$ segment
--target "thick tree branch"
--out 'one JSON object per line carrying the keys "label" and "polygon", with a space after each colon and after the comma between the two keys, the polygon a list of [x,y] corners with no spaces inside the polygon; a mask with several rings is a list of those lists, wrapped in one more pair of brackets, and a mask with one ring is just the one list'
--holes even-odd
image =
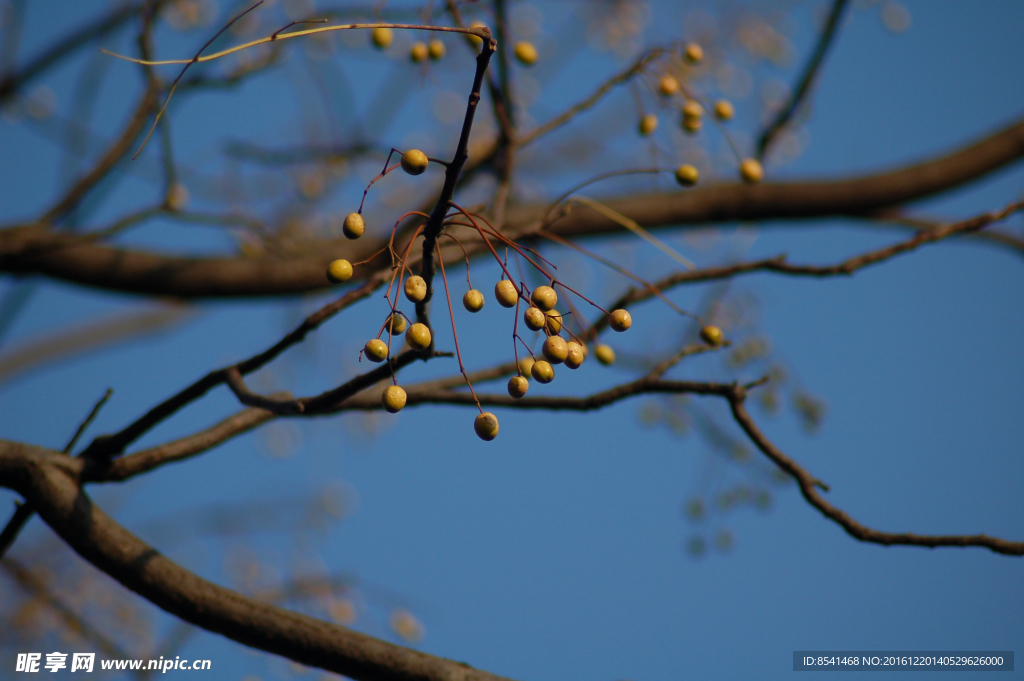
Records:
{"label": "thick tree branch", "polygon": [[[602,201],[606,205],[647,228],[753,220],[806,219],[870,213],[920,199],[970,182],[1024,157],[1024,119],[982,140],[945,155],[888,172],[826,182],[767,183],[755,186],[729,184],[697,188],[678,193],[646,195]],[[208,258],[172,256],[83,242],[79,238],[30,227],[0,231],[0,270],[17,273],[36,273],[85,285],[147,295],[163,295],[187,298],[286,295],[325,289],[324,268],[335,257],[351,256],[351,248],[331,244],[296,257]],[[551,231],[569,237],[619,232],[622,226],[593,211],[578,209],[556,221]],[[513,238],[534,232],[548,206],[535,206],[509,210],[505,232]]]}
{"label": "thick tree branch", "polygon": [[93,504],[69,473],[74,461],[57,453],[35,447],[0,441],[0,480],[26,497],[55,532],[84,558],[128,588],[178,618],[251,647],[286,657],[302,664],[369,681],[497,681],[501,678],[456,662],[408,649],[332,624],[247,598],[233,591],[205,580],[171,561],[126,530]]}

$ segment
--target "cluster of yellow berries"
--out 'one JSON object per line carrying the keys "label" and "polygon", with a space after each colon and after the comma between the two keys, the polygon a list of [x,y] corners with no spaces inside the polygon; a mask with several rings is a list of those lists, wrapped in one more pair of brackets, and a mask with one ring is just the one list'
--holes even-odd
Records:
{"label": "cluster of yellow berries", "polygon": [[[688,95],[681,109],[680,127],[687,133],[696,134],[701,130],[705,111],[702,105]],[[742,159],[739,170],[741,179],[746,183],[755,184],[763,180],[763,168],[755,158]],[[666,98],[673,97],[683,91],[673,74],[665,73],[658,80],[657,91]],[[698,169],[692,165],[685,164],[678,167],[675,173],[676,180],[680,185],[689,187],[697,184],[699,177]],[[731,102],[723,99],[714,103],[713,114],[716,119],[724,123],[733,119],[735,110]],[[639,135],[646,137],[652,135],[658,128],[658,116],[651,113],[641,116],[638,126]],[[696,65],[702,62],[704,55],[702,48],[697,43],[690,43],[684,48],[683,59],[687,64]]]}
{"label": "cluster of yellow berries", "polygon": [[[554,380],[554,365],[562,364],[574,370],[581,366],[588,354],[586,345],[576,340],[567,341],[560,336],[563,327],[561,314],[555,309],[558,300],[556,291],[550,286],[539,286],[532,293],[530,299],[531,304],[524,314],[524,322],[529,329],[536,331],[544,330],[547,336],[542,346],[543,359],[523,358],[518,365],[519,373],[508,381],[508,392],[514,399],[522,398],[528,391],[527,375],[544,385]],[[503,279],[495,286],[495,295],[500,305],[508,308],[516,306],[519,292],[511,282]],[[619,309],[612,312],[609,318],[609,325],[616,331],[624,331],[631,327],[631,317],[625,309]],[[595,351],[598,361],[606,365],[614,362],[614,353],[610,347],[600,344]]]}
{"label": "cluster of yellow berries", "polygon": [[[428,42],[418,41],[414,43],[410,49],[409,58],[414,63],[421,63],[429,59],[433,61],[440,61],[446,54],[446,46],[440,39],[433,39]],[[531,66],[537,62],[539,56],[536,47],[529,41],[520,41],[515,43],[513,50],[513,55],[522,65]],[[394,33],[392,29],[387,27],[377,27],[372,30],[370,36],[371,44],[378,49],[384,50],[390,47],[394,40]],[[483,43],[482,39],[474,35],[466,35],[467,41],[474,47],[479,49]],[[483,28],[487,25],[479,21],[471,23],[470,28]]]}
{"label": "cluster of yellow berries", "polygon": [[[439,39],[433,39],[428,42],[418,41],[413,44],[410,50],[410,59],[415,63],[420,63],[426,60],[439,61],[446,55],[446,45]],[[370,36],[372,45],[378,49],[384,50],[391,46],[394,40],[394,34],[392,29],[387,27],[377,27],[372,30]]]}

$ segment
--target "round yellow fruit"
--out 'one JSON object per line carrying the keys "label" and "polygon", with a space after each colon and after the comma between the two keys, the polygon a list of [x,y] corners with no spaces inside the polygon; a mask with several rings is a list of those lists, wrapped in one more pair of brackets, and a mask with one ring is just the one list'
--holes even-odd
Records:
{"label": "round yellow fruit", "polygon": [[559,364],[565,361],[568,354],[568,347],[566,342],[559,336],[549,336],[542,345],[542,351],[546,359],[552,364]]}
{"label": "round yellow fruit", "polygon": [[432,338],[430,330],[427,326],[421,323],[413,323],[405,335],[407,344],[415,350],[420,351],[427,349],[430,345]]}
{"label": "round yellow fruit", "polygon": [[615,361],[615,355],[614,351],[609,345],[600,344],[595,347],[595,356],[598,362],[603,365],[608,366],[612,365]]}
{"label": "round yellow fruit", "polygon": [[548,361],[542,360],[538,360],[533,365],[531,369],[531,374],[533,378],[542,384],[550,383],[554,377],[554,370],[552,366]]}
{"label": "round yellow fruit", "polygon": [[699,64],[703,59],[704,55],[703,50],[697,43],[691,43],[687,45],[684,53],[684,57],[687,62],[693,65]]}
{"label": "round yellow fruit", "polygon": [[349,213],[346,217],[343,223],[343,234],[349,239],[358,239],[365,232],[365,223],[363,217],[358,213]]}
{"label": "round yellow fruit", "polygon": [[556,304],[558,299],[556,291],[551,286],[537,286],[531,295],[531,299],[534,304],[543,311],[547,311],[553,309]]}
{"label": "round yellow fruit", "polygon": [[388,345],[379,339],[372,339],[364,345],[364,354],[369,361],[377,363],[384,361],[388,354]]}
{"label": "round yellow fruit", "polygon": [[497,417],[493,413],[487,412],[483,412],[477,416],[474,422],[474,429],[477,435],[484,441],[491,441],[495,439],[499,430],[499,425]]}
{"label": "round yellow fruit", "polygon": [[401,166],[404,171],[410,175],[416,176],[425,172],[428,166],[429,161],[425,153],[417,149],[407,150],[402,156],[401,161]]}
{"label": "round yellow fruit", "polygon": [[581,366],[585,359],[585,354],[581,345],[574,341],[569,341],[567,344],[567,355],[563,363],[569,368],[575,370]]}
{"label": "round yellow fruit", "polygon": [[716,118],[722,121],[728,121],[732,119],[735,113],[733,105],[728,100],[719,100],[715,105],[714,111]]}
{"label": "round yellow fruit", "polygon": [[371,41],[374,46],[379,49],[385,49],[391,45],[393,41],[393,32],[390,28],[384,27],[373,28],[371,35]]}
{"label": "round yellow fruit", "polygon": [[681,123],[681,126],[686,133],[691,134],[696,134],[702,127],[702,118],[698,117],[690,117],[684,116]]}
{"label": "round yellow fruit", "polygon": [[530,356],[526,356],[518,361],[518,368],[523,377],[528,377],[532,376],[532,368],[536,361]]}
{"label": "round yellow fruit", "polygon": [[399,335],[405,332],[407,325],[405,317],[398,313],[394,313],[386,320],[385,327],[391,335]]}
{"label": "round yellow fruit", "polygon": [[699,179],[699,172],[695,166],[687,164],[685,164],[676,169],[675,176],[677,183],[683,186],[692,186],[696,185]]}
{"label": "round yellow fruit", "polygon": [[623,309],[616,309],[610,314],[609,325],[614,331],[623,332],[630,328],[632,322],[630,313]]}
{"label": "round yellow fruit", "polygon": [[440,60],[445,56],[446,52],[445,44],[439,39],[434,39],[429,42],[428,47],[428,54],[431,60],[436,61]]}
{"label": "round yellow fruit", "polygon": [[427,289],[425,280],[418,275],[412,275],[406,281],[404,287],[406,296],[409,301],[416,303],[422,301],[426,297]]}
{"label": "round yellow fruit", "polygon": [[499,304],[506,308],[515,307],[518,299],[518,291],[515,286],[511,281],[503,279],[498,282],[495,286],[495,296]]}
{"label": "round yellow fruit", "polygon": [[545,326],[547,317],[538,307],[530,306],[524,314],[524,320],[526,325],[530,330],[537,331],[541,329]]}
{"label": "round yellow fruit", "polygon": [[716,326],[708,325],[702,328],[700,334],[701,339],[710,345],[717,347],[723,343],[723,334],[720,328]]}
{"label": "round yellow fruit", "polygon": [[643,136],[648,136],[654,133],[657,128],[658,122],[658,117],[654,114],[647,114],[641,118],[638,127],[639,133]]}
{"label": "round yellow fruit", "polygon": [[679,89],[678,81],[671,74],[666,74],[659,79],[658,89],[660,93],[666,97],[674,95]]}
{"label": "round yellow fruit", "polygon": [[484,305],[485,299],[481,292],[475,289],[471,289],[464,294],[463,303],[465,309],[472,313],[480,311]]}
{"label": "round yellow fruit", "polygon": [[411,48],[410,53],[410,59],[415,63],[420,63],[427,59],[428,55],[428,48],[426,44],[422,42],[415,42]]}
{"label": "round yellow fruit", "polygon": [[763,177],[763,169],[761,164],[756,159],[748,158],[742,161],[740,167],[740,175],[743,181],[750,184],[755,184],[760,182]]}
{"label": "round yellow fruit", "polygon": [[538,54],[536,47],[532,43],[525,41],[521,41],[515,44],[514,50],[514,54],[517,60],[523,65],[530,66],[537,62]]}
{"label": "round yellow fruit", "polygon": [[341,283],[350,279],[353,275],[353,268],[350,262],[344,259],[339,259],[331,262],[328,267],[327,272],[327,279],[333,283]]}
{"label": "round yellow fruit", "polygon": [[555,310],[549,310],[545,312],[546,320],[546,326],[550,334],[554,334],[556,335],[560,333],[563,327],[561,314]]}
{"label": "round yellow fruit", "polygon": [[525,396],[528,390],[529,384],[528,380],[522,376],[514,376],[509,379],[507,388],[510,396],[516,399],[519,399]]}
{"label": "round yellow fruit", "polygon": [[687,117],[700,118],[704,114],[703,107],[695,100],[689,99],[686,102],[681,109],[683,115]]}
{"label": "round yellow fruit", "polygon": [[407,395],[403,388],[393,385],[388,387],[383,391],[381,400],[383,408],[390,413],[396,413],[402,410],[406,404],[407,400]]}

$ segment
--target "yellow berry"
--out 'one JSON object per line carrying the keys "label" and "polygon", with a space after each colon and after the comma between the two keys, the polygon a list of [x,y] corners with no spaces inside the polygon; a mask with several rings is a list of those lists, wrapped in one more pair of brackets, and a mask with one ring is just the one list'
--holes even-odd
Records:
{"label": "yellow berry", "polygon": [[574,341],[569,341],[567,344],[567,355],[564,362],[567,367],[574,370],[580,367],[585,359],[585,355],[581,345]]}
{"label": "yellow berry", "polygon": [[717,118],[722,121],[728,121],[732,119],[734,115],[734,107],[728,100],[720,100],[715,104],[714,113]]}
{"label": "yellow berry", "polygon": [[422,42],[415,42],[411,48],[410,53],[410,59],[415,63],[419,63],[425,60],[428,56],[428,48],[426,44]]}
{"label": "yellow berry", "polygon": [[421,301],[425,298],[427,291],[426,283],[424,279],[418,275],[413,275],[407,279],[404,286],[407,299],[412,302],[417,303]]}
{"label": "yellow berry", "polygon": [[609,345],[599,344],[595,348],[595,356],[598,362],[603,365],[608,366],[612,365],[615,361],[615,355],[614,351]]}
{"label": "yellow berry", "polygon": [[175,182],[169,189],[165,200],[168,208],[173,211],[183,211],[188,204],[190,197],[189,191],[185,185],[179,182]]}
{"label": "yellow berry", "polygon": [[632,322],[630,314],[625,309],[616,309],[611,314],[609,320],[610,327],[615,331],[622,332],[630,328]]}
{"label": "yellow berry", "polygon": [[500,305],[507,308],[515,307],[518,299],[518,291],[515,286],[511,281],[503,279],[498,282],[495,287],[495,297]]}
{"label": "yellow berry", "polygon": [[445,44],[440,39],[433,39],[428,45],[428,54],[431,60],[436,61],[440,60],[445,56],[446,52]]}
{"label": "yellow berry", "polygon": [[700,63],[703,59],[704,54],[702,49],[697,43],[691,43],[686,46],[684,56],[686,61],[691,64],[695,65]]}
{"label": "yellow berry", "polygon": [[708,325],[701,328],[700,337],[708,344],[714,346],[720,346],[723,342],[723,335],[721,329],[716,326]]}
{"label": "yellow berry", "polygon": [[648,114],[641,117],[638,127],[639,133],[643,136],[648,136],[654,133],[658,124],[658,117],[654,114]]}
{"label": "yellow berry", "polygon": [[537,360],[531,368],[531,374],[535,380],[542,384],[550,383],[554,377],[554,370],[552,366],[548,361],[542,360]]}
{"label": "yellow berry", "polygon": [[421,151],[417,149],[407,150],[402,156],[401,161],[401,168],[407,173],[414,176],[420,175],[426,171],[429,162],[427,156]]}
{"label": "yellow berry", "polygon": [[364,354],[368,360],[377,363],[384,361],[388,354],[388,348],[386,344],[379,339],[372,339],[364,345]]}
{"label": "yellow berry", "polygon": [[689,134],[695,134],[700,131],[702,124],[702,118],[698,117],[692,117],[684,116],[681,123],[683,130]]}
{"label": "yellow berry", "polygon": [[386,27],[379,27],[373,29],[371,33],[371,40],[373,45],[379,49],[385,49],[391,45],[393,41],[393,33],[391,29]]}
{"label": "yellow berry", "polygon": [[538,54],[536,48],[531,42],[521,41],[515,44],[514,50],[514,54],[517,60],[524,65],[529,66],[533,65],[538,60]]}
{"label": "yellow berry", "polygon": [[406,329],[407,323],[405,317],[398,313],[394,313],[386,320],[385,327],[391,335],[401,335]]}
{"label": "yellow berry", "polygon": [[677,81],[671,74],[665,74],[660,78],[658,86],[659,92],[666,97],[674,95],[680,89]]}
{"label": "yellow berry", "polygon": [[383,391],[381,400],[383,408],[390,413],[396,413],[402,410],[406,404],[407,400],[407,395],[403,388],[393,385],[388,387]]}
{"label": "yellow berry", "polygon": [[690,99],[686,101],[681,110],[684,116],[691,117],[700,118],[704,112],[702,106],[695,100]]}
{"label": "yellow berry", "polygon": [[[479,49],[483,44],[483,39],[475,35],[467,35],[466,36],[471,45]],[[480,21],[474,21],[468,28],[488,28],[486,24]]]}
{"label": "yellow berry", "polygon": [[543,311],[552,310],[557,302],[557,293],[551,286],[538,286],[531,295],[531,299],[534,304]]}
{"label": "yellow berry", "polygon": [[552,364],[559,364],[565,361],[568,353],[567,343],[559,336],[549,336],[542,345],[542,351],[546,359]]}
{"label": "yellow berry", "polygon": [[529,384],[528,380],[522,376],[514,376],[509,379],[507,388],[510,396],[516,399],[519,399],[525,396],[528,390]]}
{"label": "yellow berry", "polygon": [[424,632],[422,624],[409,612],[403,609],[398,609],[391,614],[389,622],[394,632],[406,641],[411,642],[417,641],[423,637]]}
{"label": "yellow berry", "polygon": [[353,268],[350,262],[344,259],[339,259],[330,262],[327,272],[327,279],[333,283],[341,283],[346,281],[352,277],[353,273]]}
{"label": "yellow berry", "polygon": [[532,374],[532,368],[535,362],[534,358],[527,356],[518,361],[518,367],[521,374],[526,377],[530,377]]}
{"label": "yellow berry", "polygon": [[677,183],[683,186],[693,186],[698,183],[699,175],[697,168],[692,165],[685,164],[676,169],[675,176]]}
{"label": "yellow berry", "polygon": [[549,333],[556,335],[560,333],[563,327],[561,314],[555,310],[549,310],[545,312],[546,320],[546,326]]}
{"label": "yellow berry", "polygon": [[365,232],[365,223],[363,217],[358,213],[349,213],[346,217],[343,223],[343,234],[349,239],[358,239]]}
{"label": "yellow berry", "polygon": [[471,289],[464,294],[463,303],[465,309],[472,313],[480,311],[484,305],[485,299],[483,295],[479,290]]}
{"label": "yellow berry", "polygon": [[761,164],[756,159],[748,158],[742,161],[740,167],[740,175],[745,183],[755,184],[761,181],[763,177],[763,169]]}
{"label": "yellow berry", "polygon": [[543,328],[546,323],[546,316],[538,307],[530,306],[524,314],[524,320],[526,325],[530,330],[537,331]]}
{"label": "yellow berry", "polygon": [[430,329],[425,325],[421,323],[413,323],[405,335],[407,344],[416,351],[423,351],[429,347],[432,339]]}
{"label": "yellow berry", "polygon": [[477,416],[474,422],[474,429],[477,435],[484,441],[491,441],[495,439],[499,430],[499,425],[497,417],[493,413],[487,412],[483,412]]}

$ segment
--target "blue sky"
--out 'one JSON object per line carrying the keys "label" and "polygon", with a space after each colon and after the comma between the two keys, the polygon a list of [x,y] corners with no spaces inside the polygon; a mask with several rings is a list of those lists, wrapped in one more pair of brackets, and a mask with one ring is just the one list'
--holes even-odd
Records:
{"label": "blue sky", "polygon": [[[92,494],[116,519],[203,577],[230,585],[232,557],[248,556],[263,567],[259,579],[340,573],[352,581],[363,631],[392,639],[387,612],[407,607],[426,627],[419,648],[518,679],[789,678],[793,650],[1024,650],[1024,585],[1020,561],[983,550],[888,548],[858,543],[804,502],[793,486],[771,486],[770,508],[718,508],[721,492],[764,482],[765,461],[735,464],[692,429],[685,437],[642,416],[667,404],[639,398],[592,414],[499,411],[501,437],[488,445],[473,436],[469,409],[436,407],[273,425],[196,459]],[[766,336],[796,383],[828,404],[819,431],[808,435],[790,408],[773,417],[756,408],[753,415],[780,448],[832,487],[830,501],[879,530],[1022,537],[1024,462],[1022,255],[981,242],[942,243],[843,279],[809,281],[757,274],[735,282],[728,293],[748,303],[752,324],[735,333]],[[767,167],[769,179],[829,177],[892,167],[955,147],[1011,122],[1024,108],[1021,3],[907,3],[910,27],[898,35],[882,26],[883,3],[855,3],[819,82],[799,158]],[[329,296],[288,300],[205,304],[172,331],[44,368],[0,385],[0,428],[4,437],[59,448],[106,387],[116,391],[90,433],[109,432],[204,373],[267,347]],[[305,78],[341,73],[327,101],[355,97],[351,109],[336,114],[340,126],[373,112],[375,95],[395,114],[389,121],[361,121],[395,147],[418,139],[430,155],[445,153],[453,127],[416,127],[440,91],[464,95],[469,83],[468,56],[455,54],[423,79],[399,58],[348,47],[336,70],[303,67],[293,58],[269,76],[234,92],[205,94],[171,112],[178,160],[203,176],[221,173],[223,134],[281,146],[327,130]],[[794,262],[829,263],[897,240],[905,232],[838,219],[796,224],[724,225],[716,235],[661,232],[662,238],[699,264],[788,253]],[[521,81],[542,93],[528,116],[541,121],[594,88],[627,61],[588,47],[560,68],[544,66],[544,56],[584,43],[569,3],[511,9],[544,20],[536,36],[543,62]],[[51,122],[0,122],[0,214],[6,222],[37,213],[67,182]],[[380,323],[381,300],[348,310],[250,384],[311,395],[358,368],[355,354]],[[648,148],[631,133],[633,100],[625,89],[579,121],[602,140],[589,163],[547,171],[545,154],[525,155],[526,191],[555,196],[595,171],[652,162]],[[614,368],[562,372],[543,394],[582,394],[631,378],[629,358],[663,354],[695,332],[655,302],[636,307],[631,332],[614,340],[622,360]],[[143,308],[139,299],[40,280],[0,351],[74,323]],[[1024,172],[1018,164],[912,210],[941,219],[965,218],[1019,200]],[[320,678],[212,635],[191,637],[180,654],[212,659],[218,678]],[[477,318],[457,317],[464,356],[474,369],[507,359],[506,315],[491,300]],[[155,143],[90,215],[89,224],[101,225],[158,192],[159,160]],[[217,230],[157,223],[126,236],[124,243],[193,252],[234,248],[234,242]],[[91,128],[101,139],[117,130],[140,76],[129,64],[113,62],[97,97]],[[772,81],[791,83],[814,38],[812,18],[823,3],[795,3],[787,25],[795,59],[789,66],[750,65],[755,90]],[[143,447],[205,427],[237,407],[222,388],[145,437]],[[87,11],[78,2],[29,6],[22,54],[30,54]],[[284,519],[256,532],[226,537],[210,531],[210,517],[253,505],[280,508]],[[289,520],[326,489],[349,500],[353,512],[341,522],[295,530]],[[674,264],[641,242],[605,239],[593,246],[652,277]],[[551,251],[590,293],[609,301],[627,282],[565,252]],[[674,3],[652,2],[645,43],[675,39],[692,23]],[[720,355],[685,361],[670,376],[682,379],[757,378],[758,364],[731,373]],[[353,165],[332,203],[350,206],[382,160]],[[45,80],[66,117],[78,71],[70,67]],[[721,403],[699,397],[689,403],[733,438],[740,435]],[[737,100],[739,140],[753,139],[758,117],[756,96]],[[11,554],[27,558],[47,543],[49,531],[36,519]],[[162,56],[186,56],[202,40],[168,33],[157,45]],[[396,177],[367,214],[384,219],[398,209],[386,202],[412,185]],[[697,311],[714,289],[701,287],[673,292],[675,303]],[[767,14],[770,3],[713,4],[719,18],[749,11]],[[700,523],[686,519],[683,506],[696,497],[711,509]],[[453,366],[409,368],[406,383],[455,370]],[[551,148],[571,150],[577,140],[568,132],[551,136]],[[497,270],[475,264],[474,280],[493,283]],[[699,558],[686,549],[696,537],[709,547]],[[1022,236],[1019,214],[1001,227]],[[709,158],[723,144],[708,131]],[[732,538],[728,551],[714,548],[723,532]],[[303,606],[322,617],[323,603]]]}

